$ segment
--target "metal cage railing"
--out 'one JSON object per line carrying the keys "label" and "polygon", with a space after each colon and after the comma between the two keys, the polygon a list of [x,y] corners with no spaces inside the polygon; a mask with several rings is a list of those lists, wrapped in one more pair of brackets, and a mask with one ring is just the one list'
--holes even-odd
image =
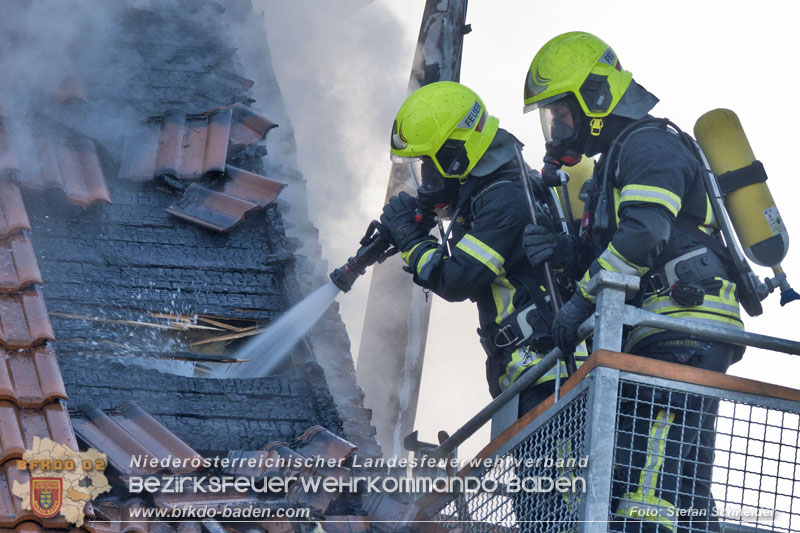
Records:
{"label": "metal cage railing", "polygon": [[[726,376],[728,387],[722,388],[595,365],[585,378],[567,392],[564,397],[514,435],[501,435],[502,444],[493,455],[492,467],[474,469],[468,475],[491,481],[481,490],[441,498],[427,509],[441,526],[468,532],[520,531],[531,532],[606,531],[657,531],[647,515],[660,517],[662,531],[764,531],[789,532],[800,530],[800,402],[777,393],[772,396],[747,392],[746,380]],[[616,512],[626,495],[645,493],[649,487],[662,494],[678,495],[678,505],[671,509],[633,498],[627,516]],[[514,479],[540,478],[548,481],[529,481],[527,489],[508,490]],[[680,462],[680,471],[665,472],[665,463]],[[651,373],[659,373],[669,363],[656,363]],[[566,490],[545,490],[560,480]],[[716,410],[715,425],[702,416]],[[706,379],[706,372],[698,372],[693,381]],[[605,357],[628,358],[620,353]]]}
{"label": "metal cage railing", "polygon": [[[800,343],[705,325],[700,332],[692,322],[659,317],[625,305],[625,293],[636,288],[634,281],[607,275],[597,283],[598,312],[581,327],[584,334],[593,333],[596,352],[553,398],[539,406],[493,440],[478,458],[491,461],[463,470],[459,475],[481,479],[477,490],[439,496],[422,502],[426,514],[441,528],[466,532],[660,532],[669,533],[710,532],[743,533],[800,531],[800,391],[759,383],[714,372],[619,353],[623,325],[641,324],[694,333],[707,338],[800,354]],[[444,456],[538,376],[525,376],[440,446],[439,455]],[[561,355],[556,349],[543,359],[544,367],[554,365]],[[535,368],[527,374],[539,374],[547,368]]]}

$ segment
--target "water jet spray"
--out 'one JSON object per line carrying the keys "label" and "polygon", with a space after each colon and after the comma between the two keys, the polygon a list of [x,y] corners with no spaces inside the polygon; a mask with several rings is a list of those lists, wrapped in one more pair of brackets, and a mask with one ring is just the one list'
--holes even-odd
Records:
{"label": "water jet spray", "polygon": [[366,273],[366,268],[376,263],[380,263],[398,252],[397,248],[393,247],[386,233],[386,229],[377,221],[372,221],[360,242],[361,246],[353,257],[349,258],[345,264],[330,273],[330,281],[299,302],[265,330],[260,333],[235,354],[235,359],[243,362],[228,367],[216,374],[221,377],[235,377],[239,378],[267,376],[274,372],[287,354],[308,332],[330,306],[340,292],[348,292],[357,278]]}

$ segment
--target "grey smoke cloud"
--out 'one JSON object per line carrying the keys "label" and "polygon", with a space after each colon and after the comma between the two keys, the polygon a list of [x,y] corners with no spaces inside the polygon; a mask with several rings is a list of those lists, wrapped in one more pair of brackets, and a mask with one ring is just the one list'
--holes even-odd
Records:
{"label": "grey smoke cloud", "polygon": [[[255,0],[254,7],[265,11],[265,21],[273,64],[297,139],[298,166],[308,182],[309,216],[319,229],[323,252],[331,268],[338,266],[354,253],[369,221],[379,216],[383,203],[390,166],[388,154],[388,138],[394,116],[406,95],[416,36],[409,36],[398,21],[382,3],[357,0],[339,2]],[[369,279],[365,277],[357,282],[352,292],[339,298],[352,343],[358,344]]]}
{"label": "grey smoke cloud", "polygon": [[15,132],[11,149],[18,156],[22,170],[32,171],[37,159],[31,141],[44,130],[53,128],[52,123],[59,123],[87,135],[103,147],[115,162],[119,160],[121,138],[128,125],[142,119],[138,111],[118,99],[127,86],[127,81],[141,63],[141,57],[129,48],[116,46],[120,39],[122,12],[140,2],[85,2],[66,0],[57,2],[10,0],[5,3],[0,24],[0,101],[8,127]]}

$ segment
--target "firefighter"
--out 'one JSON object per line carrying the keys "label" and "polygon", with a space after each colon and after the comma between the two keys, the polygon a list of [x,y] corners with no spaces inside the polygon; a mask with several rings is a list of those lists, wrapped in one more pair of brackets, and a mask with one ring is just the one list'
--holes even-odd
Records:
{"label": "firefighter", "polygon": [[[613,49],[596,36],[582,32],[571,32],[555,37],[538,50],[527,73],[524,91],[524,112],[538,109],[546,142],[545,173],[577,163],[582,155],[599,157],[591,183],[582,229],[596,257],[579,281],[579,288],[554,318],[553,334],[556,343],[564,352],[574,349],[578,326],[595,311],[595,298],[585,291],[591,277],[604,270],[640,277],[640,290],[631,303],[647,311],[741,330],[742,326],[735,286],[726,271],[727,256],[712,236],[717,230],[696,157],[676,132],[647,114],[659,100],[635,81],[631,73],[623,69]],[[622,410],[636,415],[620,417],[612,500],[615,521],[611,530],[676,532],[687,526],[676,519],[680,508],[701,508],[703,530],[719,531],[710,514],[713,504],[710,487],[716,403],[697,396],[670,394],[655,388],[624,389]],[[723,372],[742,355],[734,346],[647,327],[636,327],[626,335],[624,351],[640,356]],[[553,241],[542,228],[526,227],[525,245],[533,263],[553,247]]]}
{"label": "firefighter", "polygon": [[[541,359],[540,355],[553,346],[550,331],[553,316],[543,285],[541,269],[532,269],[521,246],[523,231],[530,217],[520,177],[522,171],[516,157],[521,145],[515,137],[500,127],[498,119],[489,115],[483,102],[471,89],[454,82],[439,82],[424,86],[411,94],[398,111],[391,135],[391,154],[395,162],[421,165],[422,184],[416,198],[404,192],[390,198],[380,219],[413,276],[414,282],[449,301],[473,300],[478,306],[480,342],[487,353],[486,372],[491,395],[495,397]],[[555,367],[520,396],[519,411],[520,415],[554,392]],[[434,224],[434,208],[440,213],[451,211],[448,245],[429,234]],[[577,357],[582,361],[586,356],[585,351]]]}

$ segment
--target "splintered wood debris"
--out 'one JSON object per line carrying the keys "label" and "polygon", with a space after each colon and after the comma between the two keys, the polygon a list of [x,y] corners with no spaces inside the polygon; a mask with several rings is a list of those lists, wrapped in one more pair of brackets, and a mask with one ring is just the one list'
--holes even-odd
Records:
{"label": "splintered wood debris", "polygon": [[255,335],[266,329],[257,325],[247,326],[235,325],[226,321],[224,317],[209,315],[180,315],[164,313],[147,313],[145,316],[159,321],[116,319],[68,313],[51,312],[50,316],[61,318],[106,323],[121,324],[134,326],[181,331],[197,330],[222,333],[221,335],[217,335],[189,343],[189,346],[197,346],[217,342],[230,341]]}

